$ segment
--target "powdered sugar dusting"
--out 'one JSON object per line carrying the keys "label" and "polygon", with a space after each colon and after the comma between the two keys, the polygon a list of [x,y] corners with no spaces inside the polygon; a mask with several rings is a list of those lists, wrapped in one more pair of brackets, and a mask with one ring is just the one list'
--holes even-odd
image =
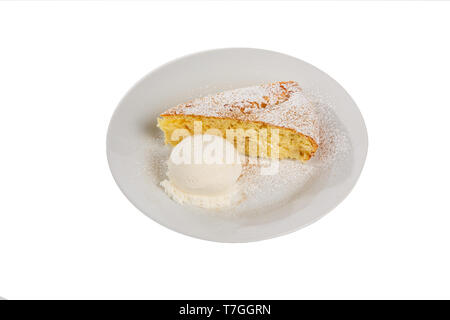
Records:
{"label": "powdered sugar dusting", "polygon": [[181,204],[186,204],[193,205],[204,208],[209,209],[213,209],[226,208],[231,205],[234,194],[237,193],[237,188],[233,189],[232,192],[221,195],[215,196],[208,196],[192,194],[186,193],[179,189],[173,184],[169,180],[165,179],[160,184],[164,189],[167,194],[176,201]]}
{"label": "powdered sugar dusting", "polygon": [[302,194],[309,184],[320,178],[331,179],[342,171],[351,153],[351,145],[347,134],[334,113],[332,105],[324,99],[306,92],[304,97],[307,97],[315,109],[317,120],[314,124],[317,128],[319,147],[313,158],[305,164],[299,161],[287,159],[278,162],[279,170],[276,175],[261,175],[261,169],[270,165],[273,160],[266,159],[258,164],[251,164],[248,157],[243,173],[238,182],[242,192],[244,200],[236,198],[236,207],[232,210],[226,211],[226,215],[241,215],[252,211],[258,213],[261,209],[286,203],[291,199]]}

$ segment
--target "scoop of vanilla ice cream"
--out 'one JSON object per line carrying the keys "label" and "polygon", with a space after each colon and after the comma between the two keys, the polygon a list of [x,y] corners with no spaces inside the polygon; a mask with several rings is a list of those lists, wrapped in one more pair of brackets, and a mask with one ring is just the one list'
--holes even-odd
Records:
{"label": "scoop of vanilla ice cream", "polygon": [[180,190],[187,193],[203,196],[218,196],[228,193],[232,191],[242,171],[241,160],[239,155],[233,144],[219,136],[206,134],[186,137],[173,149],[168,162],[168,170],[167,175],[171,183]]}

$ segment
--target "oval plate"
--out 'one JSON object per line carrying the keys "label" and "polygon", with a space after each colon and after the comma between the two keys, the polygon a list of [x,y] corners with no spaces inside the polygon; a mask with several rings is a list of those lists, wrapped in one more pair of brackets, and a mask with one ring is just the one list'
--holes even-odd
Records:
{"label": "oval plate", "polygon": [[[368,145],[367,131],[361,114],[356,104],[345,90],[332,78],[317,68],[299,59],[283,54],[267,50],[240,48],[231,48],[206,51],[186,56],[166,64],[147,75],[133,87],[122,100],[114,113],[109,126],[107,138],[107,157],[113,177],[124,194],[143,213],[157,222],[175,231],[191,236],[207,240],[222,242],[245,242],[262,240],[293,232],[317,220],[333,209],[350,193],[360,174],[365,162]],[[244,87],[262,83],[287,80],[295,80],[304,88],[313,92],[318,92],[332,102],[337,117],[347,131],[351,142],[352,152],[344,175],[337,180],[321,179],[303,191],[300,196],[258,215],[242,215],[233,218],[199,213],[194,209],[177,204],[169,198],[159,186],[159,182],[164,176],[162,161],[170,152],[169,147],[153,143],[163,134],[156,126],[157,116],[167,108],[199,96],[215,93],[226,89]]]}

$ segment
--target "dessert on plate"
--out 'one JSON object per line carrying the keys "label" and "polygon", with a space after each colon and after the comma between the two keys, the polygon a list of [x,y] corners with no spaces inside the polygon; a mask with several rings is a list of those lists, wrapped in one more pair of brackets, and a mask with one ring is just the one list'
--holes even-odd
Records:
{"label": "dessert on plate", "polygon": [[[173,133],[178,129],[185,129],[190,135],[194,134],[195,121],[201,122],[201,133],[213,129],[223,136],[227,136],[226,131],[232,129],[243,129],[239,132],[252,132],[256,134],[244,136],[247,142],[242,149],[237,143],[238,137],[233,141],[239,152],[250,155],[250,146],[253,141],[258,147],[257,156],[284,159],[288,158],[300,160],[304,162],[309,160],[314,154],[318,147],[317,116],[313,106],[304,95],[298,83],[294,81],[284,81],[230,90],[192,100],[173,107],[162,113],[158,119],[158,127],[165,133],[165,143],[175,147],[183,138]],[[260,141],[264,140],[270,143],[274,129],[277,133],[279,150],[276,155],[271,153],[271,148],[263,148],[268,152],[261,152],[262,148]],[[267,134],[267,139],[259,139],[262,134]]]}
{"label": "dessert on plate", "polygon": [[243,174],[243,166],[249,159],[266,158],[270,161],[282,159],[294,159],[300,165],[313,157],[318,147],[318,117],[314,105],[306,98],[297,82],[291,81],[284,81],[225,91],[196,99],[178,105],[162,113],[158,119],[158,127],[164,132],[166,144],[174,146],[168,161],[167,179],[160,183],[168,195],[181,204],[189,204],[205,208],[219,208],[230,207],[239,192],[238,181]]}

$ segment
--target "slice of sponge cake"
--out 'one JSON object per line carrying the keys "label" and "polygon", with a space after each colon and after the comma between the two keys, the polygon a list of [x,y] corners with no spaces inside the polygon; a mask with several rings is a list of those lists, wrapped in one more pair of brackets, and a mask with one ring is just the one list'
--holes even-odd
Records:
{"label": "slice of sponge cake", "polygon": [[[162,113],[158,119],[158,125],[165,134],[165,142],[174,146],[183,138],[176,129],[180,129],[187,134],[201,133],[205,132],[219,134],[234,142],[240,152],[253,156],[297,159],[303,161],[309,160],[314,154],[318,147],[318,118],[313,106],[304,95],[298,83],[293,81],[286,81],[230,90],[197,99],[175,106]],[[278,151],[274,153],[270,145],[274,143],[278,143]],[[196,121],[201,122],[200,133],[196,128]],[[238,144],[240,138],[245,139],[245,146]],[[236,138],[228,136],[232,130]]]}

